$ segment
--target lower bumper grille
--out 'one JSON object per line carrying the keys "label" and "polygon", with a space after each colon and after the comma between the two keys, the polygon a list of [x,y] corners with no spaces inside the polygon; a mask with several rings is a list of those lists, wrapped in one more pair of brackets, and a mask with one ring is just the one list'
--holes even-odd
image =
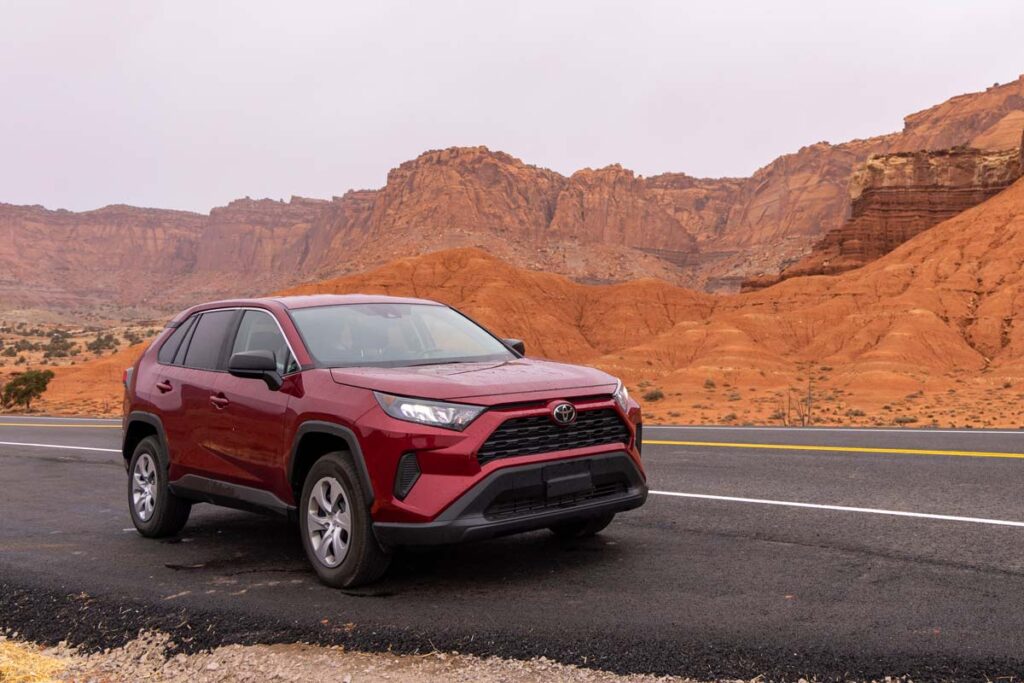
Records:
{"label": "lower bumper grille", "polygon": [[495,459],[544,453],[600,445],[627,444],[629,440],[629,430],[616,411],[611,408],[580,411],[575,422],[564,426],[554,424],[547,415],[512,418],[505,421],[493,432],[478,452],[478,461],[482,465]]}
{"label": "lower bumper grille", "polygon": [[518,496],[513,492],[501,495],[485,510],[484,515],[487,519],[500,519],[514,517],[531,513],[570,507],[583,503],[609,497],[625,494],[629,488],[624,481],[617,481],[597,486],[591,490],[547,499],[543,494],[523,496]]}

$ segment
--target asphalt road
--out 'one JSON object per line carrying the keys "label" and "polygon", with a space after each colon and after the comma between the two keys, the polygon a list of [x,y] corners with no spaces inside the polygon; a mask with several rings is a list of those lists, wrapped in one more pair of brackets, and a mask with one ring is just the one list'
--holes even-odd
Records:
{"label": "asphalt road", "polygon": [[644,455],[653,493],[644,509],[622,515],[598,538],[563,545],[544,532],[399,556],[383,582],[354,592],[322,588],[307,567],[295,532],[282,520],[198,505],[181,538],[160,542],[143,539],[132,530],[126,506],[126,475],[120,463],[118,422],[93,420],[33,419],[0,416],[0,623],[43,641],[65,638],[91,646],[118,644],[145,626],[170,629],[186,648],[229,642],[301,640],[410,651],[437,649],[521,657],[538,655],[624,672],[674,673],[695,676],[861,678],[908,674],[916,679],[991,679],[1024,671],[1024,432],[702,428],[647,428]]}

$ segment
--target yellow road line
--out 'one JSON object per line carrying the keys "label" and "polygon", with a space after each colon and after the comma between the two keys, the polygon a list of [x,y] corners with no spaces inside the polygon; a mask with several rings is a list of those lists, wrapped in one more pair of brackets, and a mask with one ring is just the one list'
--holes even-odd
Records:
{"label": "yellow road line", "polygon": [[0,427],[25,427],[48,428],[88,428],[111,429],[122,429],[120,424],[61,424],[37,423],[0,422]]}
{"label": "yellow road line", "polygon": [[975,451],[910,449],[840,446],[744,443],[693,441],[643,440],[644,445],[701,446],[723,448],[779,450],[800,451],[894,454],[928,455],[1024,459],[1024,453]]}

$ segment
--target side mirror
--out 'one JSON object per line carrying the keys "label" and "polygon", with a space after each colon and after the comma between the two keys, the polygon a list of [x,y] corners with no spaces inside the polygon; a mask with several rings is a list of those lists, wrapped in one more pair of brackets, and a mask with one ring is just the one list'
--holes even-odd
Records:
{"label": "side mirror", "polygon": [[256,350],[252,351],[235,353],[230,357],[228,370],[231,375],[242,378],[260,379],[264,380],[269,389],[276,391],[283,384],[283,380],[277,369],[277,365],[273,352],[266,350]]}
{"label": "side mirror", "polygon": [[522,340],[510,338],[502,339],[502,342],[508,347],[516,352],[521,356],[525,355],[525,344]]}

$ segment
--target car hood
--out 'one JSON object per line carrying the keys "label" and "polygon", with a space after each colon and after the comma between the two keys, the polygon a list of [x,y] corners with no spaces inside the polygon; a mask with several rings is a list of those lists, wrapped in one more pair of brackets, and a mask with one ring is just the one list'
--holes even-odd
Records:
{"label": "car hood", "polygon": [[592,395],[613,392],[617,382],[615,378],[597,369],[549,361],[522,358],[511,361],[431,365],[395,368],[335,368],[330,370],[334,381],[342,384],[401,395],[444,400],[471,400],[476,404],[490,405],[507,401],[511,394],[531,394],[524,400]]}

